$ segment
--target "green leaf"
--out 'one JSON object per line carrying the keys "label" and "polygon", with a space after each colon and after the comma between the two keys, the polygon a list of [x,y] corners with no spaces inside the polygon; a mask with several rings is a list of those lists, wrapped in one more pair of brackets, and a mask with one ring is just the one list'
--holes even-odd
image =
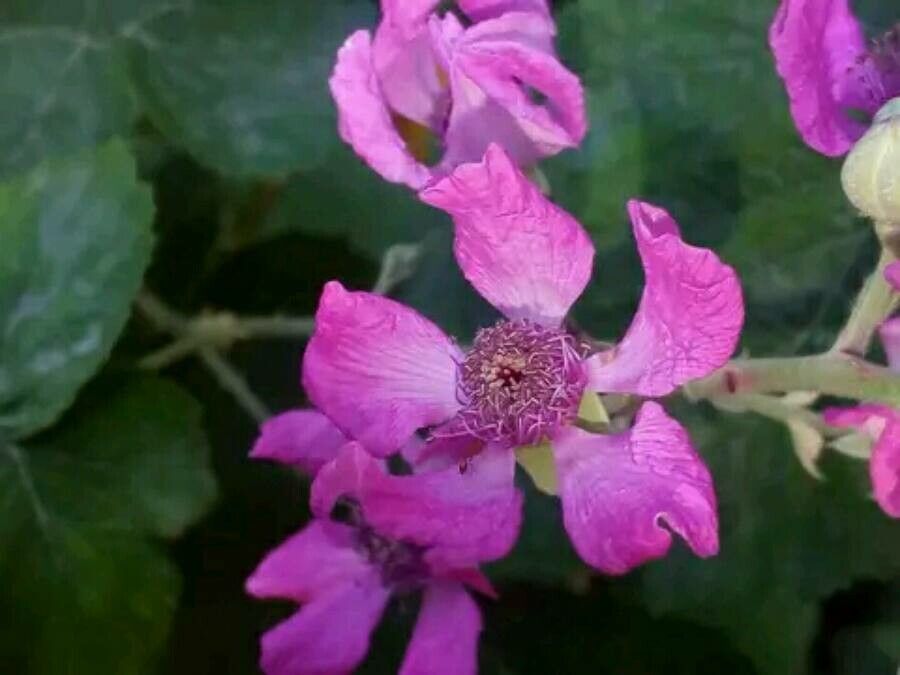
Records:
{"label": "green leaf", "polygon": [[151,254],[153,205],[149,189],[137,183],[133,160],[122,142],[113,142],[97,151],[41,165],[23,177],[0,184],[0,347],[0,434],[21,438],[49,425],[72,403],[76,393],[105,360],[125,323]]}
{"label": "green leaf", "polygon": [[685,616],[727,630],[735,644],[754,660],[761,673],[804,672],[821,600],[863,578],[889,578],[900,573],[900,525],[883,514],[872,501],[864,463],[832,456],[819,463],[826,480],[814,481],[802,469],[791,451],[787,431],[778,425],[755,418],[719,415],[711,419],[685,408],[678,416],[687,423],[695,444],[703,450],[712,471],[719,501],[721,547],[718,556],[707,560],[697,559],[679,545],[667,558],[649,566],[641,576],[645,602],[655,613]]}
{"label": "green leaf", "polygon": [[0,6],[0,89],[4,94],[0,117],[0,177],[23,171],[48,158],[63,155],[104,142],[114,135],[123,135],[129,131],[137,112],[128,77],[127,61],[121,48],[124,36],[139,36],[144,22],[153,17],[177,10],[178,5],[140,0],[72,0],[62,3],[51,0],[9,0]]}
{"label": "green leaf", "polygon": [[164,642],[179,593],[179,576],[153,539],[177,536],[208,509],[215,496],[215,485],[208,463],[208,451],[198,406],[185,392],[165,381],[148,378],[109,388],[80,403],[62,426],[28,447],[7,443],[0,447],[0,484],[4,498],[0,507],[0,572],[5,580],[0,602],[3,612],[18,619],[6,627],[0,642],[10,671],[46,675],[74,673],[142,673]]}
{"label": "green leaf", "polygon": [[166,14],[147,24],[133,42],[131,70],[142,106],[163,133],[209,166],[232,175],[271,175],[314,167],[322,161],[330,148],[339,143],[334,107],[326,84],[338,47],[353,30],[366,27],[374,21],[373,6],[359,0],[336,0],[326,3],[297,2],[293,0],[199,0],[182,12]]}

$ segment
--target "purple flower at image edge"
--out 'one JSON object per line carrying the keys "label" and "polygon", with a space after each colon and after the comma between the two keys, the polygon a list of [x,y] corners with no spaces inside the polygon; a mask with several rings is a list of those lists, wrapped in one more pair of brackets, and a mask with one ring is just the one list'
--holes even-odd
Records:
{"label": "purple flower at image edge", "polygon": [[[900,411],[885,405],[877,404],[864,404],[857,406],[828,408],[823,412],[826,423],[839,427],[852,427],[869,436],[873,442],[872,453],[869,463],[869,474],[875,500],[885,513],[895,518],[900,518]],[[886,320],[880,327],[879,334],[891,370],[900,372],[900,317]],[[885,271],[885,277],[895,290],[900,290],[900,262],[893,262]]]}
{"label": "purple flower at image edge", "polygon": [[563,328],[563,319],[590,279],[594,249],[585,231],[570,215],[546,199],[499,146],[490,146],[481,162],[465,164],[421,193],[421,199],[452,214],[455,226],[454,252],[464,274],[474,287],[506,317],[479,332],[466,354],[432,322],[404,305],[370,293],[346,291],[337,281],[326,284],[316,316],[316,329],[304,355],[303,384],[312,402],[346,434],[377,456],[388,456],[424,429],[430,439],[418,453],[421,463],[455,460],[475,471],[481,462],[498,455],[513,457],[512,448],[550,441],[554,455],[566,528],[581,558],[606,573],[623,573],[647,560],[664,555],[671,543],[670,529],[682,536],[697,555],[710,556],[718,551],[716,502],[710,474],[690,443],[686,431],[655,402],[644,401],[630,430],[610,435],[589,433],[573,425],[583,392],[626,393],[644,397],[662,396],[724,364],[733,352],[743,323],[743,299],[736,274],[710,251],[683,243],[676,223],[662,209],[634,200],[628,206],[647,281],[632,325],[615,349],[596,354]]}
{"label": "purple flower at image edge", "polygon": [[795,125],[806,143],[822,154],[836,156],[844,155],[866,131],[867,126],[861,118],[873,116],[888,101],[900,95],[900,24],[895,25],[882,36],[867,43],[861,26],[851,9],[848,0],[782,0],[769,31],[769,42],[774,55],[777,69],[785,84]]}
{"label": "purple flower at image edge", "polygon": [[371,634],[391,596],[422,592],[424,601],[401,667],[400,674],[475,674],[478,637],[481,629],[480,612],[467,587],[495,598],[490,582],[477,568],[478,563],[503,557],[513,545],[520,527],[521,494],[512,487],[513,460],[504,453],[495,453],[472,470],[461,474],[457,465],[431,466],[430,472],[400,476],[387,474],[384,464],[353,441],[336,448],[326,444],[335,432],[324,417],[314,411],[297,411],[277,417],[265,426],[252,456],[276,460],[299,468],[317,464],[325,453],[316,447],[330,447],[332,458],[319,466],[312,485],[311,504],[314,521],[268,554],[245,583],[248,593],[259,598],[283,598],[302,604],[301,609],[263,635],[260,666],[267,675],[294,675],[351,672],[367,653]]}
{"label": "purple flower at image edge", "polygon": [[[329,85],[338,109],[339,135],[383,178],[418,189],[462,163],[480,159],[490,141],[500,143],[523,167],[577,144],[584,138],[587,126],[583,92],[579,79],[559,62],[553,50],[555,27],[544,0],[468,0],[458,5],[473,23],[465,27],[452,12],[439,17],[434,11],[439,2],[403,2],[382,0],[382,19],[373,37],[367,29],[353,33],[339,50]],[[426,165],[425,147],[428,135],[436,137],[443,155],[434,167]]]}

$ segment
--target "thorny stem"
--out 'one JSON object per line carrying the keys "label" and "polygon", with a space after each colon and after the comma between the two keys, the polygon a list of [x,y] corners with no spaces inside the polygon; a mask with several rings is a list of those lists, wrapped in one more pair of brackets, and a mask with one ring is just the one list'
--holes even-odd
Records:
{"label": "thorny stem", "polygon": [[735,413],[752,412],[767,418],[784,423],[795,421],[802,422],[817,431],[825,437],[839,437],[847,434],[848,430],[829,426],[822,419],[820,415],[802,406],[790,403],[781,397],[763,394],[735,394],[726,396],[710,398],[710,403],[719,409]]}
{"label": "thorny stem", "polygon": [[692,400],[707,399],[738,394],[784,393],[795,391],[815,391],[827,395],[900,405],[900,375],[852,355],[830,352],[819,355],[781,358],[735,359],[711,375],[689,383],[683,387],[684,394]]}

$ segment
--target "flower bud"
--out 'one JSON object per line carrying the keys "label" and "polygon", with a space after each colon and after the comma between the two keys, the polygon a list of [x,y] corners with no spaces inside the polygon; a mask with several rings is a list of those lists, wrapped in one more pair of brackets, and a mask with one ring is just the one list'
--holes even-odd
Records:
{"label": "flower bud", "polygon": [[865,215],[877,221],[900,225],[900,98],[893,98],[877,113],[870,128],[851,150],[844,163],[842,171],[843,188],[849,200]]}

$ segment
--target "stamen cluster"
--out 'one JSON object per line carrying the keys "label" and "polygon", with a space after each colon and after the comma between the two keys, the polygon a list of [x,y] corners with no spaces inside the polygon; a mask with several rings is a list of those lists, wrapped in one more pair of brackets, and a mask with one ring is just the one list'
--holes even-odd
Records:
{"label": "stamen cluster", "polygon": [[874,39],[868,52],[859,57],[852,69],[854,74],[862,85],[873,109],[876,110],[889,100],[900,95],[900,22],[878,38]]}
{"label": "stamen cluster", "polygon": [[545,327],[526,319],[501,322],[478,332],[472,348],[459,370],[458,394],[463,406],[452,426],[488,442],[501,442],[512,446],[538,443],[575,417],[586,382],[581,362],[588,350],[570,334],[559,329]]}

